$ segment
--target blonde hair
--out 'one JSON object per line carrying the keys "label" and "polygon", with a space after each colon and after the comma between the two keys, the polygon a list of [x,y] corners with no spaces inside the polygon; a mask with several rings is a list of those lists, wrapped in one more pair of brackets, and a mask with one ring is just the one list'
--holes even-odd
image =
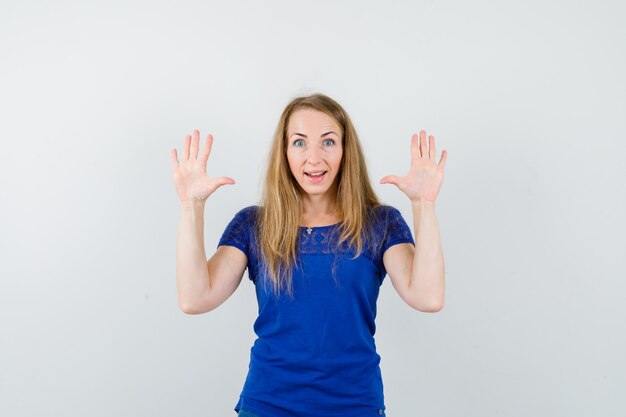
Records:
{"label": "blonde hair", "polygon": [[287,150],[287,130],[290,117],[296,110],[304,108],[318,110],[332,117],[341,128],[343,153],[336,179],[337,184],[336,210],[341,220],[338,246],[347,241],[349,246],[354,249],[357,258],[363,249],[364,239],[368,239],[370,235],[368,216],[369,207],[382,205],[370,184],[363,153],[357,133],[347,113],[338,102],[325,95],[318,93],[306,96],[296,97],[285,107],[275,131],[267,162],[267,170],[260,208],[257,212],[256,223],[259,252],[262,258],[265,275],[269,277],[275,294],[280,294],[282,288],[286,287],[288,294],[293,297],[293,288],[291,268],[296,265],[299,240],[298,235],[303,208],[299,185],[290,170],[286,154]]}

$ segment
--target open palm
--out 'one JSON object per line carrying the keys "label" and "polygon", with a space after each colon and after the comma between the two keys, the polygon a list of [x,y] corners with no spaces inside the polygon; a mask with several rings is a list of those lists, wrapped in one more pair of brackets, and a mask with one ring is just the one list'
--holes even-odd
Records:
{"label": "open palm", "polygon": [[427,147],[426,140],[426,132],[422,129],[419,134],[412,134],[411,151],[411,165],[408,173],[404,176],[387,175],[380,180],[380,184],[394,184],[409,197],[410,201],[434,201],[440,191],[444,176],[444,170],[447,157],[447,151],[443,150],[439,163],[436,163],[436,158],[435,141],[434,136],[429,136],[429,142]]}
{"label": "open palm", "polygon": [[220,177],[212,178],[207,176],[206,172],[206,168],[212,145],[213,139],[211,133],[207,136],[206,141],[201,153],[199,155],[199,130],[193,130],[193,139],[191,135],[185,136],[185,144],[183,148],[182,165],[178,163],[177,151],[175,148],[171,150],[171,158],[173,170],[173,175],[177,193],[181,202],[203,202],[218,188],[222,185],[236,183],[231,177]]}

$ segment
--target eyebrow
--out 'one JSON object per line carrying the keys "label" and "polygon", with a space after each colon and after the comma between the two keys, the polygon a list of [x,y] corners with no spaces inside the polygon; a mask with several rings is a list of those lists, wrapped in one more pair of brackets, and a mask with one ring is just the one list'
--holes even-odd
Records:
{"label": "eyebrow", "polygon": [[[322,137],[327,135],[330,134],[334,134],[338,136],[340,136],[339,135],[332,131],[330,131],[321,135]],[[295,133],[290,136],[293,136],[298,135],[303,137],[306,138],[307,138],[307,136],[301,133]]]}

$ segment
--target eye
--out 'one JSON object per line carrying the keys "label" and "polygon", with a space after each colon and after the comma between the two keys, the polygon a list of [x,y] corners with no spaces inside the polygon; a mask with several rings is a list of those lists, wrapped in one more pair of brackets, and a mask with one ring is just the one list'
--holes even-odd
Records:
{"label": "eye", "polygon": [[299,143],[303,143],[303,140],[302,139],[298,139],[294,141],[293,144],[294,146],[299,147],[301,147],[297,144]]}
{"label": "eye", "polygon": [[328,146],[333,145],[335,144],[335,141],[332,139],[327,139],[323,142],[327,143],[325,142],[330,142],[330,145]]}

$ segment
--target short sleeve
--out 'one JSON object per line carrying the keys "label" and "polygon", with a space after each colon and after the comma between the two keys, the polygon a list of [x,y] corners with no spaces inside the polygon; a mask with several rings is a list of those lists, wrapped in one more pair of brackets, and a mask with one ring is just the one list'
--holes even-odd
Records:
{"label": "short sleeve", "polygon": [[255,206],[250,206],[238,211],[226,227],[221,237],[217,246],[226,245],[237,247],[239,249],[250,259],[250,236],[252,223]]}
{"label": "short sleeve", "polygon": [[389,205],[384,220],[385,230],[382,245],[381,256],[390,247],[396,244],[403,243],[411,243],[414,247],[415,245],[412,232],[399,210]]}

